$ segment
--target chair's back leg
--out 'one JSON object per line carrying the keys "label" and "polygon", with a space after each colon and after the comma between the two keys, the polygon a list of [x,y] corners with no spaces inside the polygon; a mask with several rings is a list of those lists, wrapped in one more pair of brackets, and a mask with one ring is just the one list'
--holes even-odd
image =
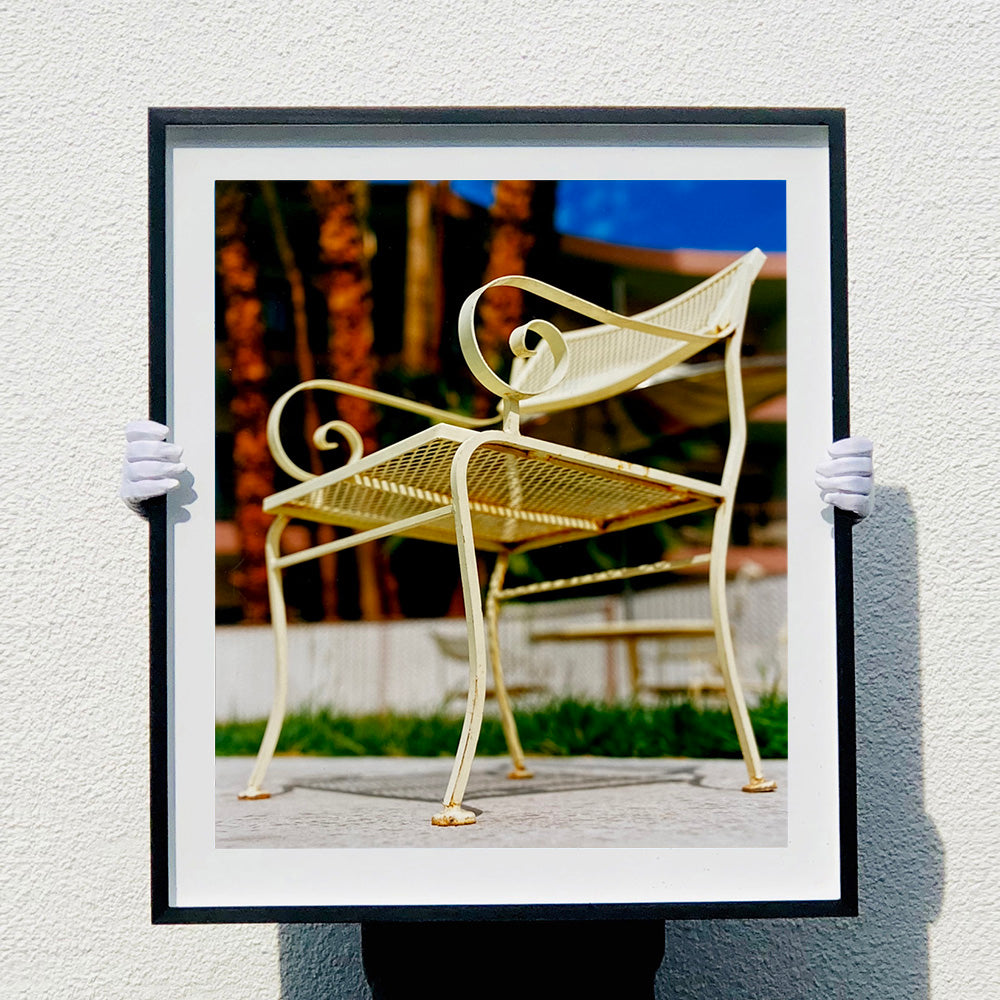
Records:
{"label": "chair's back leg", "polygon": [[503,675],[499,638],[499,616],[501,604],[498,594],[502,587],[508,566],[510,555],[506,552],[499,552],[491,577],[487,594],[485,618],[488,636],[490,659],[494,680],[495,692],[506,742],[512,761],[512,769],[507,777],[511,779],[527,779],[533,776],[531,771],[526,768],[523,750],[520,743],[515,720]]}
{"label": "chair's back leg", "polygon": [[713,530],[709,578],[712,613],[716,636],[718,656],[729,706],[750,780],[742,789],[749,792],[774,791],[776,782],[764,780],[759,751],[748,712],[737,667],[726,600],[726,563],[732,514],[732,498],[726,498],[717,510]]}
{"label": "chair's back leg", "polygon": [[275,644],[275,680],[272,707],[254,767],[245,790],[238,797],[242,799],[259,799],[269,797],[269,793],[261,789],[266,772],[273,757],[283,723],[287,699],[288,660],[286,607],[283,594],[282,571],[275,563],[280,557],[280,537],[289,520],[286,516],[278,516],[269,527],[265,542],[265,554],[272,626]]}
{"label": "chair's back leg", "polygon": [[750,286],[749,280],[739,291],[740,298],[732,302],[731,309],[741,317],[736,329],[727,341],[725,351],[725,368],[730,430],[730,438],[721,483],[725,495],[716,513],[713,529],[709,577],[711,603],[720,666],[729,705],[750,781],[742,789],[748,792],[774,791],[777,783],[763,779],[760,756],[747,709],[737,668],[726,601],[725,576],[734,500],[744,455],[747,435],[747,426],[740,357],[745,318]]}

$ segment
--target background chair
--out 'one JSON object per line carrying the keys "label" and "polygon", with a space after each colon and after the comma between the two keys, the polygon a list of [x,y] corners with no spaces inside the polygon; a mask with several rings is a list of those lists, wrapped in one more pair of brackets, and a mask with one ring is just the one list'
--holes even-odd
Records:
{"label": "background chair", "polygon": [[[636,702],[643,693],[659,697],[685,695],[697,701],[707,696],[725,696],[726,691],[715,642],[715,626],[712,619],[682,619],[676,618],[629,619],[587,623],[537,629],[529,635],[532,642],[574,643],[582,641],[622,642],[626,652],[630,697]],[[683,682],[651,680],[644,670],[639,650],[640,642],[655,641],[672,647],[676,644],[706,648],[692,659],[690,654],[685,658],[688,676]],[[729,588],[730,623],[739,635],[739,620],[745,614],[748,597],[747,589],[750,581],[761,577],[765,571],[757,564],[749,560],[738,569]],[[706,647],[709,639],[712,643],[711,651]]]}

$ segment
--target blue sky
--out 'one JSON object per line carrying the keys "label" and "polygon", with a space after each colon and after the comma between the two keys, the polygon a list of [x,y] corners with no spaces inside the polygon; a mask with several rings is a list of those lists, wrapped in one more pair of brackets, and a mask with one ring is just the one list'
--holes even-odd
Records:
{"label": "blue sky", "polygon": [[[785,182],[781,180],[568,180],[559,182],[555,217],[556,229],[565,234],[625,245],[663,250],[694,249],[744,252],[756,246],[768,253],[786,251],[785,202]],[[493,181],[451,181],[452,190],[469,201],[486,206],[492,202]]]}

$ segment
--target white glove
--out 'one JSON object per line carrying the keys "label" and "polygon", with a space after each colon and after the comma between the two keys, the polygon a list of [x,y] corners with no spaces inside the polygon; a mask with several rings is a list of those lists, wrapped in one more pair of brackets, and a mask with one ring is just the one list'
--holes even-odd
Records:
{"label": "white glove", "polygon": [[828,449],[830,460],[817,466],[816,471],[817,475],[816,484],[820,489],[822,500],[862,517],[868,516],[872,508],[873,465],[872,460],[873,442],[865,437],[857,436],[836,441]]}
{"label": "white glove", "polygon": [[182,453],[182,447],[165,441],[169,428],[154,421],[141,420],[128,423],[125,429],[126,444],[119,497],[133,510],[140,513],[142,501],[165,494],[179,485],[178,476],[188,468],[178,461]]}

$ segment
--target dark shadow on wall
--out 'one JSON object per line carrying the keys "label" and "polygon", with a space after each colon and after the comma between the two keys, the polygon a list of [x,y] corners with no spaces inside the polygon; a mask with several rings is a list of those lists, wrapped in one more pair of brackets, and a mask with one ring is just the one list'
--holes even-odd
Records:
{"label": "dark shadow on wall", "polygon": [[[854,529],[854,569],[855,575],[860,917],[839,919],[699,921],[670,922],[666,927],[666,956],[657,973],[655,997],[674,1000],[758,1000],[763,997],[802,1000],[849,1000],[877,995],[882,1000],[920,1000],[929,996],[927,928],[938,912],[945,878],[942,843],[923,808],[918,577],[915,522],[905,489],[876,487],[874,515]],[[425,982],[418,958],[433,952],[432,941],[414,940],[429,934],[454,941],[455,932],[476,937],[455,952],[469,956],[463,969],[482,997],[501,967],[519,971],[521,989],[539,986],[538,973],[561,951],[577,966],[590,964],[590,986],[597,986],[597,966],[584,957],[601,954],[618,935],[611,952],[627,967],[626,954],[658,957],[663,925],[647,921],[633,926],[573,927],[535,924],[522,928],[524,947],[549,937],[542,952],[496,946],[498,928],[478,925],[397,928],[395,941],[380,932],[365,950],[380,968],[393,968],[380,955],[410,949],[396,966],[403,983]],[[372,996],[364,977],[359,926],[282,925],[279,929],[282,1000],[364,1000]],[[637,998],[651,996],[637,984],[625,991],[575,994]],[[575,995],[551,988],[525,996]],[[596,931],[602,940],[580,943]],[[518,932],[508,926],[505,938]]]}
{"label": "dark shadow on wall", "polygon": [[940,839],[923,806],[918,568],[915,520],[905,489],[876,486],[873,515],[854,529],[854,546],[859,857],[859,917],[830,919],[681,922],[666,925],[666,956],[658,973],[656,996],[676,1000],[757,1000],[762,997],[835,1000],[877,996],[882,1000],[920,1000],[929,996],[928,927],[938,913],[944,885],[944,855]]}
{"label": "dark shadow on wall", "polygon": [[286,924],[278,927],[281,994],[281,1000],[367,1000],[370,996],[362,965],[359,926],[355,924],[333,925]]}
{"label": "dark shadow on wall", "polygon": [[[456,992],[483,1000],[544,1000],[606,998],[629,1000],[654,1000],[654,979],[663,955],[663,923],[655,920],[606,922],[602,921],[529,922],[374,923],[345,926],[286,925],[279,927],[282,1000],[370,1000],[407,1000]],[[375,991],[366,985],[366,968]]]}

